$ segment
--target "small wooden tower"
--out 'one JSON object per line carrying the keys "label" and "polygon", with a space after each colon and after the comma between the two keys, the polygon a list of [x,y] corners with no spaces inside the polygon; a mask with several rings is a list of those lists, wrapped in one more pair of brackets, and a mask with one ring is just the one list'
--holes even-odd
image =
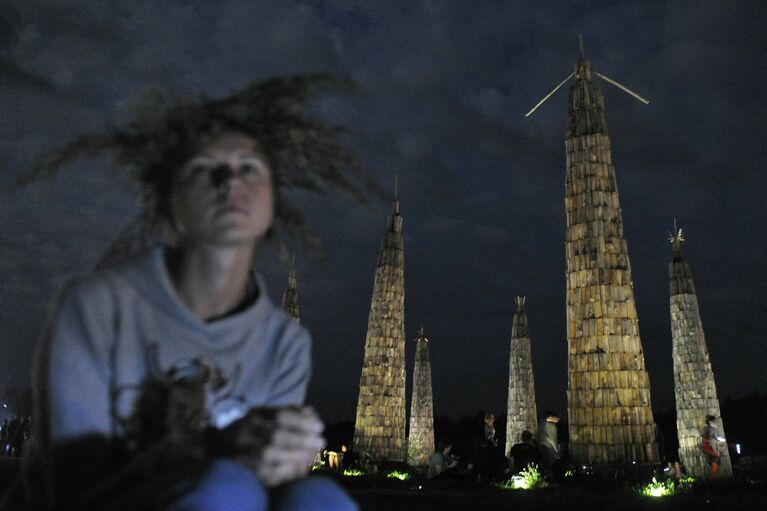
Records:
{"label": "small wooden tower", "polygon": [[297,284],[297,276],[295,266],[295,257],[292,258],[290,272],[289,270],[288,284],[283,294],[282,303],[282,310],[291,316],[297,321],[300,322],[300,317]]}
{"label": "small wooden tower", "polygon": [[435,452],[434,421],[431,369],[429,353],[429,340],[425,337],[423,327],[421,327],[416,342],[415,360],[412,380],[413,384],[410,415],[408,441],[408,464],[412,466],[420,466],[427,465],[431,457]]}
{"label": "small wooden tower", "polygon": [[[702,429],[705,425],[705,416],[712,415],[718,418],[718,434],[725,436],[720,411],[713,371],[710,362],[695,289],[689,266],[683,259],[681,253],[681,244],[684,240],[682,229],[676,229],[676,222],[674,230],[669,239],[673,248],[673,261],[669,264],[671,328],[672,332],[672,351],[674,372],[678,438],[680,460],[690,475],[701,478],[705,477],[707,469],[706,455],[701,452]],[[732,473],[731,461],[726,447],[721,450],[721,464],[718,477],[730,477]]]}
{"label": "small wooden tower", "polygon": [[394,203],[392,212],[389,218],[375,274],[374,286],[369,316],[355,425],[353,444],[355,452],[362,456],[369,454],[376,460],[402,462],[406,460],[405,342],[404,321],[404,271],[403,222],[397,197]]}
{"label": "small wooden tower", "polygon": [[639,333],[631,270],[623,227],[615,170],[613,165],[602,90],[592,78],[596,75],[645,103],[649,102],[617,82],[593,70],[584,56],[581,39],[581,54],[573,72],[527,114],[531,113],[574,76],[569,93],[569,111],[565,143],[567,164],[566,175],[566,308],[568,351],[568,386],[569,452],[574,461],[599,464],[628,463],[653,463],[659,459],[651,405],[650,386]]}
{"label": "small wooden tower", "polygon": [[507,417],[505,453],[508,458],[512,446],[521,441],[521,434],[525,429],[534,434],[537,430],[537,412],[534,383],[534,376],[531,355],[531,344],[528,332],[528,321],[525,309],[525,297],[517,296],[516,301],[516,311],[513,320],[510,349]]}

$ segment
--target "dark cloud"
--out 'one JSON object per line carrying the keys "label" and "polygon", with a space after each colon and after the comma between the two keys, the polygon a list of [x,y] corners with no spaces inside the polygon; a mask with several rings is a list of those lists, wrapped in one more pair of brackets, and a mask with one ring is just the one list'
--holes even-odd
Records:
{"label": "dark cloud", "polygon": [[[214,96],[277,73],[329,70],[346,73],[361,83],[361,94],[321,101],[316,111],[350,127],[347,140],[371,163],[381,184],[392,183],[398,172],[406,236],[406,328],[411,341],[422,323],[431,341],[436,412],[456,414],[505,409],[508,347],[515,294],[527,295],[539,406],[565,411],[566,343],[564,324],[564,133],[567,93],[562,90],[527,120],[522,115],[571,71],[577,55],[577,33],[584,33],[586,53],[595,68],[652,100],[646,107],[608,84],[604,87],[643,340],[656,409],[673,405],[666,265],[671,255],[665,237],[674,217],[679,219],[690,239],[684,249],[694,274],[720,394],[737,396],[749,390],[766,390],[760,376],[767,356],[760,338],[765,299],[765,178],[763,141],[767,102],[764,98],[767,14],[764,2],[510,2],[410,1],[378,3],[350,1],[143,1],[127,3],[75,0],[62,2],[18,1],[0,12],[0,111],[0,185],[5,187],[0,205],[0,322],[3,326],[1,371],[24,373],[50,299],[63,279],[86,270],[136,210],[121,178],[103,171],[103,161],[83,162],[56,179],[21,190],[6,187],[39,152],[78,133],[125,121],[137,97],[150,88]],[[374,269],[390,204],[375,204],[370,210],[345,201],[298,193],[296,197],[327,246],[327,266],[298,254],[301,313],[315,337],[315,384],[309,396],[329,419],[353,418]],[[265,253],[264,267],[273,297],[280,298],[286,269]]]}

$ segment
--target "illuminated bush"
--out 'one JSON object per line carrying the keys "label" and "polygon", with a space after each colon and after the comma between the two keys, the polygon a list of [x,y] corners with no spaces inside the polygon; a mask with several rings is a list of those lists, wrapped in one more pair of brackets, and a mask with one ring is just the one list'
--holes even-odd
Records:
{"label": "illuminated bush", "polygon": [[357,469],[346,469],[343,471],[343,475],[349,477],[355,477],[364,475],[364,472],[361,471]]}
{"label": "illuminated bush", "polygon": [[311,466],[311,471],[314,471],[323,469],[325,465],[325,462],[321,460],[316,462]]}
{"label": "illuminated bush", "polygon": [[387,474],[387,478],[395,478],[401,480],[407,480],[411,477],[409,473],[405,472],[400,472],[395,470],[393,471],[392,471]]}
{"label": "illuminated bush", "polygon": [[658,481],[653,477],[652,482],[640,488],[640,494],[651,497],[661,497],[670,496],[677,492],[681,492],[688,491],[692,486],[695,481],[693,477],[684,477],[677,481],[671,479],[664,481]]}
{"label": "illuminated bush", "polygon": [[536,464],[531,463],[523,470],[518,474],[514,476],[509,480],[499,484],[498,486],[503,489],[526,490],[538,489],[547,487],[548,483],[544,480],[542,475]]}
{"label": "illuminated bush", "polygon": [[674,485],[673,481],[658,481],[653,476],[652,482],[642,487],[640,491],[643,495],[653,497],[662,497],[672,495],[674,492]]}

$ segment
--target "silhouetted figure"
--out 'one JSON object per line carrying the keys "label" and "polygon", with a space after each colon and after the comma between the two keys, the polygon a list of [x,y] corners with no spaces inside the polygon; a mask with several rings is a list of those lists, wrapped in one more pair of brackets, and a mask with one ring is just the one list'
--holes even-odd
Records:
{"label": "silhouetted figure", "polygon": [[516,474],[525,469],[528,465],[533,464],[540,465],[540,452],[533,439],[532,433],[528,430],[524,430],[521,435],[521,443],[514,444],[510,451],[511,464],[512,473]]}
{"label": "silhouetted figure", "polygon": [[15,449],[18,445],[17,436],[20,434],[21,420],[18,416],[14,416],[8,425],[7,432],[7,439],[3,446],[5,455],[12,456],[18,455],[16,454]]}
{"label": "silhouetted figure", "polygon": [[494,425],[495,423],[495,419],[494,414],[490,413],[485,415],[483,428],[484,434],[484,441],[486,446],[497,447],[498,445],[498,440],[496,430]]}
{"label": "silhouetted figure", "polygon": [[8,437],[8,428],[9,426],[8,419],[4,419],[0,428],[0,454],[5,454],[5,446],[7,445]]}
{"label": "silhouetted figure", "polygon": [[484,418],[484,422],[482,430],[482,435],[476,442],[475,449],[469,464],[469,470],[475,470],[478,480],[483,481],[497,481],[502,478],[504,469],[506,462],[505,457],[498,446],[499,444],[494,425],[495,421],[495,416],[491,413],[487,413]]}
{"label": "silhouetted figure", "polygon": [[13,436],[9,438],[9,448],[12,456],[21,456],[23,450],[24,442],[28,439],[30,431],[30,419],[28,416],[20,419],[18,426]]}

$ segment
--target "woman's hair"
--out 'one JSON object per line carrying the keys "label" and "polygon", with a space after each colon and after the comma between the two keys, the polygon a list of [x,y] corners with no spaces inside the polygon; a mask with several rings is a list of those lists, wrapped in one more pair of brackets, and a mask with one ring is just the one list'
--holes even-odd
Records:
{"label": "woman's hair", "polygon": [[705,419],[705,423],[708,424],[711,422],[716,420],[716,416],[711,415],[707,415]]}
{"label": "woman's hair", "polygon": [[369,194],[384,195],[361,162],[337,141],[342,128],[307,114],[307,105],[317,92],[346,91],[353,89],[353,82],[327,73],[285,76],[251,84],[225,98],[211,99],[203,96],[193,99],[181,99],[158,93],[146,97],[139,105],[131,122],[103,133],[84,135],[44,156],[21,181],[25,182],[53,173],[70,162],[106,153],[112,157],[113,166],[126,170],[139,186],[143,210],[141,216],[129,226],[112,249],[121,252],[148,244],[169,218],[169,200],[175,172],[207,141],[223,133],[234,132],[253,138],[263,151],[271,167],[274,186],[276,220],[302,243],[318,249],[319,244],[300,213],[285,200],[281,191],[294,187],[318,193],[339,192],[365,204]]}

